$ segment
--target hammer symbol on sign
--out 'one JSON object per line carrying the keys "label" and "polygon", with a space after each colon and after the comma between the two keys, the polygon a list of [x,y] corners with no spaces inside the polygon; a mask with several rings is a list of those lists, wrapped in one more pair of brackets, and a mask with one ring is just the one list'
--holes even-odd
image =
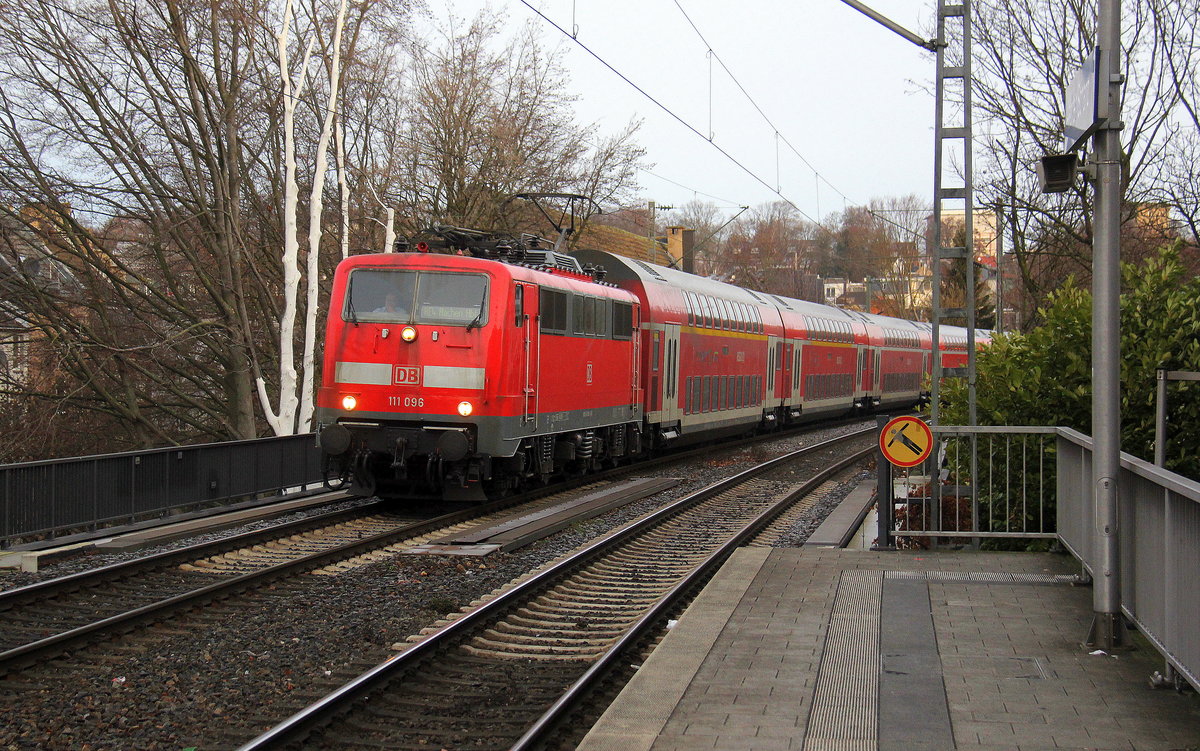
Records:
{"label": "hammer symbol on sign", "polygon": [[898,440],[915,454],[920,455],[923,450],[914,442],[908,436],[904,435],[904,431],[911,423],[907,422],[898,429],[891,430],[891,438],[886,445],[890,448],[894,442]]}

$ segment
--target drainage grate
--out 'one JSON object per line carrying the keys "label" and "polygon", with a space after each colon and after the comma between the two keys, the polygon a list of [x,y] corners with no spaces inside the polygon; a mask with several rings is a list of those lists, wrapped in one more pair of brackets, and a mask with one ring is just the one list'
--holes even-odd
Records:
{"label": "drainage grate", "polygon": [[874,751],[878,744],[878,686],[880,665],[879,632],[883,571],[842,571],[834,601],[803,745],[803,751]]}
{"label": "drainage grate", "polygon": [[919,571],[885,571],[885,577],[891,579],[921,580],[932,581],[963,581],[981,583],[1034,584],[1074,584],[1078,578],[1072,575],[990,572]]}

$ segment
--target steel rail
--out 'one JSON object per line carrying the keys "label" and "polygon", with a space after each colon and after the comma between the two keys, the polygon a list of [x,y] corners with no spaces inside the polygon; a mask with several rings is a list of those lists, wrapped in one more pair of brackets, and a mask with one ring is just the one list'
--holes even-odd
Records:
{"label": "steel rail", "polygon": [[[377,502],[353,508],[310,517],[211,541],[141,557],[0,592],[0,612],[15,606],[14,601],[33,597],[44,597],[85,587],[101,580],[123,577],[151,568],[158,568],[209,556],[332,524],[364,514],[383,510],[383,502]],[[330,502],[345,500],[350,496],[343,494]],[[197,535],[205,533],[198,530]]]}
{"label": "steel rail", "polygon": [[243,591],[272,581],[353,557],[375,548],[384,547],[402,539],[427,533],[442,527],[470,520],[479,514],[505,507],[510,501],[506,499],[409,524],[328,550],[314,553],[258,571],[243,574],[66,631],[0,653],[0,676],[31,663],[68,650],[119,627],[128,630],[147,622],[156,622],[173,613],[237,594]]}
{"label": "steel rail", "polygon": [[[260,751],[298,741],[344,712],[353,704],[475,628],[492,620],[532,593],[602,556],[651,528],[729,489],[807,454],[874,433],[873,427],[809,446],[765,462],[688,495],[638,520],[597,544],[576,552],[553,566],[518,584],[503,594],[432,633],[403,652],[386,660],[240,747],[237,751]],[[788,501],[777,505],[742,528],[733,539],[741,540],[755,532],[784,510],[791,501],[790,495]],[[875,450],[875,445],[822,471],[819,476],[824,477]],[[549,723],[577,700],[577,693],[568,701],[559,700],[550,710],[555,716],[538,725]],[[706,560],[710,567],[724,558],[715,553]],[[644,616],[635,623],[642,631],[650,621]],[[668,605],[654,606],[654,612],[659,615]],[[684,591],[678,583],[669,591],[675,593]],[[686,577],[694,583],[702,573]],[[719,549],[731,551],[735,545]],[[628,644],[628,639],[622,636],[621,643]]]}

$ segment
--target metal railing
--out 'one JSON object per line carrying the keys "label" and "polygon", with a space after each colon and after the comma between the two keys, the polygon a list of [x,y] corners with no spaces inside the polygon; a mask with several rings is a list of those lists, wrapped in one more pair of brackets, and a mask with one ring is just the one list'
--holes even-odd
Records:
{"label": "metal railing", "polygon": [[976,426],[972,428],[957,426],[932,427],[936,448],[925,462],[906,470],[892,467],[890,481],[896,501],[892,528],[901,545],[922,538],[1026,539],[1055,538],[1054,496],[1056,490],[1054,448],[1055,427]]}
{"label": "metal railing", "polygon": [[[1119,586],[1122,612],[1163,655],[1169,666],[1200,690],[1200,590],[1195,577],[1200,568],[1200,483],[1123,453],[1118,481],[1119,503]],[[1062,427],[1058,431],[1059,478],[1058,491],[1059,539],[1082,563],[1093,577],[1101,576],[1094,549],[1094,505],[1092,501],[1092,438]]]}
{"label": "metal railing", "polygon": [[[1071,429],[1056,427],[941,426],[933,428],[937,449],[924,464],[905,470],[888,465],[881,470],[881,488],[889,481],[893,488],[893,518],[882,522],[900,547],[929,544],[938,540],[959,542],[973,539],[995,547],[1025,547],[1029,540],[1052,539],[1062,544],[1094,578],[1104,575],[1097,560],[1092,464],[1092,439]],[[1119,585],[1123,615],[1162,653],[1170,669],[1200,689],[1200,588],[1194,579],[1200,568],[1200,483],[1123,453],[1119,480]]]}
{"label": "metal railing", "polygon": [[322,483],[321,458],[312,434],[298,435],[149,450],[79,458],[50,460],[0,466],[0,548],[8,547],[16,540],[54,536],[165,515],[175,511],[282,493],[288,490]]}

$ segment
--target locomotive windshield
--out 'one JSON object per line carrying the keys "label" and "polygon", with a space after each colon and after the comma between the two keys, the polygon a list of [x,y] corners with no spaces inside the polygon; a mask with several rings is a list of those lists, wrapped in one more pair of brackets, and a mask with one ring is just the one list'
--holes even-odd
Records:
{"label": "locomotive windshield", "polygon": [[484,275],[358,268],[351,272],[342,318],[354,322],[418,323],[463,326],[480,326],[486,324],[487,280]]}

